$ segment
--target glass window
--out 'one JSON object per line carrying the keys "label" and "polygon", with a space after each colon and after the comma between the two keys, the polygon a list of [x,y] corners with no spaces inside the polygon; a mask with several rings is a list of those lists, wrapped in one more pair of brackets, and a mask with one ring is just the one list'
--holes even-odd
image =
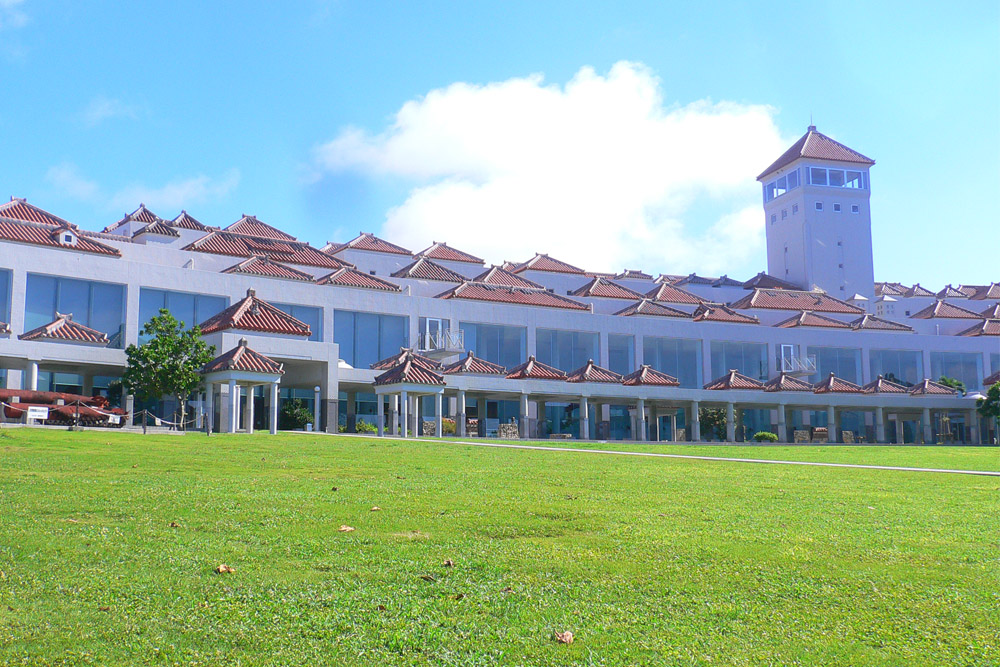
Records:
{"label": "glass window", "polygon": [[11,272],[6,270],[0,270],[0,321],[9,323],[11,318],[10,308],[11,288]]}
{"label": "glass window", "polygon": [[828,169],[828,185],[834,187],[842,187],[845,181],[844,172],[843,170],[833,169]]}
{"label": "glass window", "polygon": [[841,204],[839,203],[834,203],[833,206],[833,211],[836,212],[841,212]]}
{"label": "glass window", "polygon": [[816,357],[817,374],[819,381],[827,377],[831,372],[840,378],[856,384],[861,384],[862,377],[861,370],[861,349],[847,348],[819,347],[808,346],[807,351],[807,357]]}
{"label": "glass window", "polygon": [[787,176],[781,176],[775,183],[775,191],[777,197],[787,192]]}
{"label": "glass window", "polygon": [[355,368],[368,368],[376,362],[399,352],[400,348],[408,346],[408,317],[337,310],[334,313],[334,342],[339,345],[339,358]]}
{"label": "glass window", "polygon": [[159,314],[160,309],[166,308],[174,318],[183,323],[185,328],[189,328],[195,325],[199,325],[226,308],[228,303],[225,297],[200,294],[195,294],[146,288],[141,288],[139,303],[139,324],[140,332],[138,341],[140,345],[146,343],[149,339],[141,334],[142,329],[151,318]]}
{"label": "glass window", "polygon": [[991,353],[990,358],[991,370],[991,374],[994,373],[1000,372],[1000,353]]}
{"label": "glass window", "polygon": [[28,273],[26,291],[25,330],[30,330],[55,320],[56,313],[73,315],[73,320],[107,334],[110,340],[109,347],[122,347],[121,333],[124,326],[124,309],[125,289],[123,285],[39,275]]}
{"label": "glass window", "polygon": [[609,334],[608,339],[609,365],[609,369],[622,375],[626,375],[634,371],[634,337],[630,335],[613,334]]}
{"label": "glass window", "polygon": [[799,184],[799,175],[798,168],[788,173],[787,177],[788,187],[789,190],[796,188]]}
{"label": "glass window", "polygon": [[713,379],[723,376],[730,370],[734,369],[743,374],[762,381],[768,378],[767,349],[766,344],[722,341],[712,341],[710,345],[712,373]]}
{"label": "glass window", "polygon": [[922,355],[921,351],[901,350],[870,350],[870,366],[871,376],[873,380],[880,375],[886,379],[907,386],[912,386],[924,378],[922,363]]}
{"label": "glass window", "polygon": [[764,201],[768,202],[775,198],[775,182],[772,181],[763,185],[764,195]]}
{"label": "glass window", "polygon": [[666,373],[678,379],[682,387],[699,388],[704,384],[701,377],[701,342],[697,340],[645,336],[643,340],[644,362],[660,372]]}
{"label": "glass window", "polygon": [[543,363],[553,366],[568,373],[585,365],[591,359],[598,361],[600,357],[599,352],[599,337],[597,333],[548,329],[536,329],[536,358]]}
{"label": "glass window", "polygon": [[982,366],[982,355],[978,353],[946,352],[937,352],[931,351],[931,380],[938,381],[942,376],[959,380],[965,383],[967,390],[972,391],[980,387],[983,379]]}
{"label": "glass window", "polygon": [[277,303],[272,303],[276,308],[309,325],[311,333],[308,340],[313,341],[322,341],[322,308],[289,304]]}
{"label": "glass window", "polygon": [[863,184],[862,177],[862,172],[858,171],[846,171],[845,181],[843,185],[844,187],[854,189],[861,189]]}
{"label": "glass window", "polygon": [[490,362],[495,363],[510,369],[526,361],[526,327],[509,326],[466,322],[460,322],[459,326],[463,333],[466,348],[478,357]]}
{"label": "glass window", "polygon": [[827,185],[827,174],[826,169],[818,168],[810,168],[810,183],[814,185]]}
{"label": "glass window", "polygon": [[823,209],[823,203],[821,202],[816,202],[815,205],[815,209],[818,211],[822,211]]}
{"label": "glass window", "polygon": [[858,214],[860,211],[860,206],[855,204],[851,206],[851,212],[854,214]]}

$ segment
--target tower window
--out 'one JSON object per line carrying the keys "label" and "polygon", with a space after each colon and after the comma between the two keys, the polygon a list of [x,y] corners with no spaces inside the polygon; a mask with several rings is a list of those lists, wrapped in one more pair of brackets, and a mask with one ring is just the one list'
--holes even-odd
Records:
{"label": "tower window", "polygon": [[833,211],[836,212],[841,212],[841,204],[839,203],[834,203],[833,206]]}
{"label": "tower window", "polygon": [[860,211],[860,206],[856,204],[855,204],[851,206],[851,212],[854,214],[858,214]]}
{"label": "tower window", "polygon": [[770,221],[773,225],[774,221],[775,223],[777,218],[776,214],[771,214],[770,219]]}
{"label": "tower window", "polygon": [[787,218],[787,209],[783,209],[781,212],[781,217],[783,220]]}
{"label": "tower window", "polygon": [[793,215],[797,213],[798,211],[798,204],[793,204],[792,209],[792,213]]}
{"label": "tower window", "polygon": [[824,210],[823,209],[823,203],[821,202],[816,202],[815,205],[815,210],[820,211]]}

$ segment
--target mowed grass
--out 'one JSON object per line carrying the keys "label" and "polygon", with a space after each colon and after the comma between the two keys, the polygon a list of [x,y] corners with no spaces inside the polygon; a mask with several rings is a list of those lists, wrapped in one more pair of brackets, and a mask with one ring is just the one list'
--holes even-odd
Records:
{"label": "mowed grass", "polygon": [[[1000,478],[983,476],[765,465],[482,448],[443,442],[408,442],[314,435],[185,437],[10,429],[0,432],[0,664],[405,665],[992,665],[1000,662]],[[880,463],[902,453],[906,466],[947,450],[878,448]],[[553,632],[569,630],[576,636],[572,646],[554,642]],[[237,568],[231,575],[212,572],[221,562]],[[759,458],[773,450],[738,449]]]}

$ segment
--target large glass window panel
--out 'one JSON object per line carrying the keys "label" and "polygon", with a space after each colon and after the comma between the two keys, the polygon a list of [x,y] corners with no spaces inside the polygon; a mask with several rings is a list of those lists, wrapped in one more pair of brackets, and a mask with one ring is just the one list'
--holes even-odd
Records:
{"label": "large glass window panel", "polygon": [[168,292],[166,296],[166,307],[174,318],[183,324],[185,329],[201,322],[194,322],[196,316],[195,311],[195,294],[176,292]]}
{"label": "large glass window panel", "polygon": [[322,309],[316,307],[277,303],[273,303],[275,307],[308,325],[311,333],[308,340],[313,341],[322,341]]}
{"label": "large glass window panel", "polygon": [[768,375],[767,360],[767,348],[766,344],[722,341],[713,341],[710,348],[713,379],[721,376],[734,369],[743,374],[759,380],[766,380]]}
{"label": "large glass window panel", "polygon": [[599,337],[597,333],[546,329],[537,329],[536,334],[536,357],[541,362],[555,367],[566,372],[575,370],[585,365],[590,359],[599,360]]}
{"label": "large glass window panel", "polygon": [[400,348],[407,347],[408,335],[408,318],[399,316],[380,315],[380,322],[379,359],[385,358],[391,355],[399,352]]}
{"label": "large glass window panel", "polygon": [[816,358],[818,380],[825,378],[832,372],[839,378],[859,385],[862,379],[861,368],[861,349],[847,348],[819,347],[808,346],[807,351],[807,356]]}
{"label": "large glass window panel", "polygon": [[10,307],[11,283],[11,271],[0,270],[0,321],[9,323],[11,318]]}
{"label": "large glass window panel", "polygon": [[854,189],[861,189],[863,185],[862,176],[862,172],[858,171],[846,171],[844,187]]}
{"label": "large glass window panel", "polygon": [[634,371],[634,337],[630,335],[613,334],[609,334],[608,339],[609,365],[609,369],[615,372],[626,375]]}
{"label": "large glass window panel", "polygon": [[991,374],[1000,371],[1000,353],[991,353],[990,357],[991,369]]}
{"label": "large glass window panel", "polygon": [[810,168],[810,183],[814,185],[827,185],[827,174],[826,169],[818,168]]}
{"label": "large glass window panel", "polygon": [[763,185],[764,197],[764,201],[768,202],[775,198],[775,182],[772,181]]}
{"label": "large glass window panel", "polygon": [[656,337],[643,337],[643,348],[644,362],[659,371],[675,377],[679,380],[682,387],[699,388],[703,385],[701,374],[701,342],[697,340]]}
{"label": "large glass window panel", "polygon": [[967,390],[972,391],[981,386],[983,378],[982,367],[982,355],[978,353],[946,352],[937,352],[931,351],[931,379],[936,381],[942,376],[959,380],[965,383]]}
{"label": "large glass window panel", "polygon": [[53,321],[56,308],[57,281],[55,277],[32,274],[27,275],[25,315],[25,330],[27,331],[49,323]]}
{"label": "large glass window panel", "polygon": [[460,322],[459,327],[463,332],[464,340],[467,350],[471,351],[478,357],[509,369],[517,366],[526,360],[526,327],[521,327],[465,322]]}
{"label": "large glass window panel", "polygon": [[399,352],[400,348],[408,346],[408,318],[404,316],[397,316],[338,310],[334,312],[334,342],[339,345],[339,358],[355,368],[367,368],[374,363]]}
{"label": "large glass window panel", "polygon": [[142,329],[153,317],[158,315],[160,310],[166,308],[174,318],[183,323],[186,329],[201,324],[227,307],[227,301],[225,297],[146,288],[141,288],[139,303],[139,345],[148,342],[148,337],[141,334]]}
{"label": "large glass window panel", "polygon": [[90,284],[86,281],[73,279],[57,278],[57,299],[56,312],[63,314],[73,314],[73,320],[86,326],[90,326]]}
{"label": "large glass window panel", "polygon": [[842,187],[844,184],[844,170],[830,169],[828,172],[828,182],[831,187]]}
{"label": "large glass window panel", "polygon": [[880,375],[886,379],[907,386],[912,386],[925,377],[922,366],[922,352],[913,350],[870,350],[870,369],[872,380]]}
{"label": "large glass window panel", "polygon": [[115,284],[28,274],[26,292],[25,330],[29,330],[47,324],[55,319],[56,313],[73,315],[74,321],[101,331],[109,336],[112,346],[117,347],[121,345],[120,331],[124,323],[124,286]]}
{"label": "large glass window panel", "polygon": [[798,168],[788,173],[787,177],[788,181],[788,189],[790,190],[798,187],[799,183],[799,175]]}
{"label": "large glass window panel", "polygon": [[122,346],[122,334],[124,326],[125,292],[124,286],[113,284],[96,282],[91,284],[91,313],[89,326],[107,334],[111,340],[110,345],[117,348]]}
{"label": "large glass window panel", "polygon": [[355,313],[348,311],[343,311],[337,310],[334,314],[334,341],[339,347],[339,358],[352,366],[355,356],[354,340],[355,320]]}
{"label": "large glass window panel", "polygon": [[385,357],[380,357],[379,332],[379,318],[377,314],[367,313],[356,313],[355,318],[356,327],[355,332],[355,359],[352,365],[358,368],[366,368]]}
{"label": "large glass window panel", "polygon": [[223,297],[204,295],[198,295],[195,304],[195,323],[200,324],[224,310],[227,306],[227,299]]}

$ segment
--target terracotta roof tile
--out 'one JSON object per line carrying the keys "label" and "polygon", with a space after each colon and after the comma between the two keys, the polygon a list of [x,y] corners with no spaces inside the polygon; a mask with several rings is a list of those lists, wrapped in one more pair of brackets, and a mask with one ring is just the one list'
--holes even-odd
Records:
{"label": "terracotta roof tile", "polygon": [[401,291],[399,286],[395,284],[351,267],[344,267],[317,279],[317,285],[329,285],[395,292]]}
{"label": "terracotta roof tile", "polygon": [[614,313],[617,316],[653,316],[683,318],[688,319],[692,316],[688,313],[656,302],[649,299],[641,299],[641,300],[628,306],[625,308]]}
{"label": "terracotta roof tile", "polygon": [[962,332],[957,335],[964,336],[1000,336],[1000,319],[985,319],[980,323]]}
{"label": "terracotta roof tile", "polygon": [[409,358],[419,365],[431,370],[439,370],[441,366],[440,362],[413,352],[412,348],[401,348],[400,352],[377,362],[369,367],[374,370],[387,370],[401,364]]}
{"label": "terracotta roof tile", "polygon": [[[72,250],[114,256],[121,256],[118,249],[93,240],[93,234],[81,230],[74,225],[20,199],[14,199],[0,206],[0,240]],[[70,231],[77,239],[76,243],[71,245],[60,242],[60,234],[64,231]]]}
{"label": "terracotta roof tile", "polygon": [[850,322],[851,329],[860,330],[894,331],[903,332],[913,332],[913,329],[907,325],[874,316],[870,314],[866,314],[861,317]]}
{"label": "terracotta roof tile", "polygon": [[614,279],[628,279],[649,280],[653,280],[653,276],[640,270],[627,269],[622,272],[614,275]]}
{"label": "terracotta roof tile", "polygon": [[986,319],[1000,319],[1000,303],[998,303],[990,306],[981,312],[980,315]]}
{"label": "terracotta roof tile", "polygon": [[203,334],[208,334],[231,329],[276,334],[283,334],[307,337],[311,335],[310,326],[257,297],[254,289],[247,289],[247,296],[199,325]]}
{"label": "terracotta roof tile", "polygon": [[850,325],[844,322],[809,311],[802,311],[801,313],[779,323],[773,326],[779,328],[812,327],[850,329]]}
{"label": "terracotta roof tile", "polygon": [[984,387],[991,387],[995,384],[1000,383],[1000,369],[989,376],[984,380]]}
{"label": "terracotta roof tile", "polygon": [[692,315],[693,322],[704,321],[749,324],[759,324],[759,319],[754,316],[747,315],[737,312],[731,307],[721,304],[701,303]]}
{"label": "terracotta roof tile", "polygon": [[989,285],[979,286],[975,286],[975,290],[969,297],[970,299],[977,300],[1000,300],[1000,283],[992,283]]}
{"label": "terracotta roof tile", "polygon": [[875,161],[819,132],[811,124],[806,133],[758,176],[758,180],[790,164],[801,157],[815,160],[846,162],[869,166],[873,165]]}
{"label": "terracotta roof tile", "polygon": [[700,276],[695,273],[691,273],[686,276],[674,276],[670,282],[674,285],[685,285],[689,284],[700,285],[713,285],[718,278]]}
{"label": "terracotta roof tile", "polygon": [[814,393],[822,394],[825,393],[862,393],[861,387],[853,383],[837,377],[831,372],[827,378],[817,383],[813,387]]}
{"label": "terracotta roof tile", "polygon": [[472,351],[468,351],[467,356],[455,362],[444,367],[443,374],[479,374],[502,375],[506,374],[506,369],[502,366],[475,357]]}
{"label": "terracotta roof tile", "polygon": [[284,375],[283,364],[275,361],[266,356],[255,351],[248,347],[246,338],[240,340],[236,347],[211,361],[201,370],[202,374],[231,370],[272,375]]}
{"label": "terracotta roof tile", "polygon": [[142,234],[153,234],[175,238],[179,238],[180,234],[166,222],[161,220],[155,220],[133,234],[133,238],[134,238]]}
{"label": "terracotta roof tile", "polygon": [[703,299],[681,288],[666,282],[662,282],[647,293],[644,297],[662,302],[687,304],[696,305],[702,303]]}
{"label": "terracotta roof tile", "polygon": [[203,237],[184,247],[184,250],[246,258],[261,255],[268,255],[272,260],[284,263],[332,269],[337,269],[350,265],[319,251],[306,243],[298,242],[282,241],[260,237],[253,237],[222,231],[212,231]]}
{"label": "terracotta roof tile", "polygon": [[452,270],[438,264],[426,257],[419,257],[417,260],[405,267],[393,273],[391,277],[459,283],[465,282],[467,278]]}
{"label": "terracotta roof tile", "polygon": [[29,203],[24,199],[20,199],[12,197],[10,201],[0,205],[0,217],[4,217],[16,220],[31,222],[58,227],[63,226],[76,227],[65,220]]}
{"label": "terracotta roof tile", "polygon": [[786,373],[782,371],[779,375],[771,379],[764,383],[765,390],[770,392],[787,391],[796,391],[813,392],[813,387],[811,384]]}
{"label": "terracotta roof tile", "polygon": [[731,278],[727,275],[723,275],[713,281],[712,286],[715,287],[740,287],[744,286],[745,281],[739,281]]}
{"label": "terracotta roof tile", "polygon": [[485,264],[483,260],[475,256],[448,246],[447,243],[441,243],[435,242],[432,246],[416,254],[417,257],[425,257],[436,260],[471,263],[480,265]]}
{"label": "terracotta roof tile", "polygon": [[567,263],[553,258],[546,254],[537,254],[532,258],[510,270],[514,273],[520,273],[526,270],[561,273],[580,274],[585,274],[583,270]]}
{"label": "terracotta roof tile", "polygon": [[202,223],[186,212],[186,210],[182,210],[180,214],[168,223],[173,227],[195,231],[209,231],[210,228]]}
{"label": "terracotta roof tile", "polygon": [[910,316],[914,319],[932,319],[936,318],[957,319],[981,319],[981,315],[977,313],[944,301],[938,300],[933,304]]}
{"label": "terracotta roof tile", "polygon": [[255,216],[244,214],[242,218],[221,230],[233,234],[237,234],[281,241],[296,241],[295,237],[259,220]]}
{"label": "terracotta roof tile", "polygon": [[733,303],[729,304],[732,308],[741,309],[806,310],[820,312],[853,314],[862,315],[866,312],[863,309],[830,296],[825,293],[816,291],[786,290],[754,289],[751,293]]}
{"label": "terracotta roof tile", "polygon": [[703,386],[705,390],[760,390],[764,389],[764,384],[759,381],[742,374],[735,369]]}
{"label": "terracotta roof tile", "polygon": [[359,236],[344,244],[333,248],[333,244],[327,244],[332,247],[330,250],[324,249],[325,252],[336,253],[348,249],[352,249],[393,254],[412,255],[411,251],[382,239],[371,233],[361,232]]}
{"label": "terracotta roof tile", "polygon": [[955,395],[959,392],[951,388],[928,379],[924,379],[909,389],[909,393],[914,396],[933,395]]}
{"label": "terracotta roof tile", "polygon": [[771,289],[802,290],[801,286],[779,279],[764,272],[759,272],[756,276],[743,283],[743,287],[747,289],[753,289],[757,288],[766,289]]}
{"label": "terracotta roof tile", "polygon": [[237,264],[224,269],[221,273],[255,275],[283,279],[313,282],[314,277],[310,274],[276,262],[265,256],[254,256]]}
{"label": "terracotta roof tile", "polygon": [[905,292],[907,288],[900,283],[896,282],[875,282],[875,296],[902,296]]}
{"label": "terracotta roof tile", "polygon": [[622,384],[626,386],[681,386],[678,379],[654,369],[647,364],[643,364],[635,371],[627,375],[622,378]]}
{"label": "terracotta roof tile", "polygon": [[404,355],[401,361],[376,377],[374,383],[377,386],[396,384],[413,384],[441,386],[446,384],[444,378],[439,374],[414,360],[411,355]]}
{"label": "terracotta roof tile", "polygon": [[935,295],[938,299],[952,298],[968,298],[968,295],[964,291],[954,288],[949,284]]}
{"label": "terracotta roof tile", "polygon": [[494,266],[474,278],[472,282],[477,282],[492,285],[529,288],[544,289],[542,285],[529,280],[498,266]]}
{"label": "terracotta roof tile", "polygon": [[888,393],[905,394],[909,392],[906,386],[887,380],[880,374],[875,380],[862,387],[863,393]]}
{"label": "terracotta roof tile", "polygon": [[917,283],[904,291],[902,295],[906,298],[925,297],[934,297],[935,295],[933,292],[921,286]]}
{"label": "terracotta roof tile", "polygon": [[626,299],[633,300],[638,299],[642,299],[643,295],[633,290],[624,287],[605,278],[599,277],[595,277],[589,282],[579,288],[570,292],[570,296],[585,297],[592,297]]}
{"label": "terracotta roof tile", "polygon": [[566,381],[574,383],[592,382],[621,384],[623,380],[623,376],[610,370],[595,365],[591,358],[584,366],[573,371],[567,375]]}
{"label": "terracotta roof tile", "polygon": [[589,306],[542,289],[533,289],[509,287],[470,282],[466,282],[438,296],[443,299],[463,299],[532,306],[588,311]]}
{"label": "terracotta roof tile", "polygon": [[45,340],[79,342],[104,346],[108,344],[109,338],[105,333],[72,321],[72,314],[57,314],[56,319],[50,323],[23,333],[18,338],[25,341],[38,340]]}
{"label": "terracotta roof tile", "polygon": [[510,370],[505,377],[508,379],[532,379],[565,380],[567,375],[560,370],[537,361],[532,354],[527,361]]}
{"label": "terracotta roof tile", "polygon": [[163,220],[162,218],[146,208],[144,204],[140,204],[138,208],[131,213],[127,214],[120,220],[104,228],[103,232],[110,232],[120,227],[128,222],[138,222],[148,224]]}

